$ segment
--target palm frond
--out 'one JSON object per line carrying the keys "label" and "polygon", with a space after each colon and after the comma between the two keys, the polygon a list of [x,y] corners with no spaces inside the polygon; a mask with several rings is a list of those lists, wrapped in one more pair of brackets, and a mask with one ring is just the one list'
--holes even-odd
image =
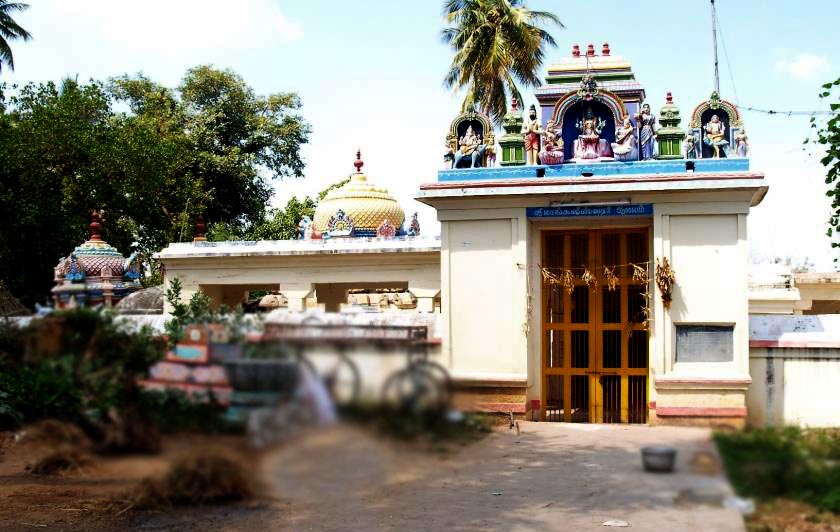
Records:
{"label": "palm frond", "polygon": [[506,113],[507,98],[512,95],[521,98],[517,85],[536,86],[541,82],[539,76],[547,48],[556,46],[556,42],[549,32],[540,26],[554,24],[563,27],[558,17],[552,13],[543,11],[531,11],[526,8],[524,0],[443,0],[443,13],[448,26],[441,31],[441,40],[451,47],[454,53],[451,66],[444,78],[444,86],[454,89],[466,89],[466,94],[462,107],[477,105],[498,123]]}

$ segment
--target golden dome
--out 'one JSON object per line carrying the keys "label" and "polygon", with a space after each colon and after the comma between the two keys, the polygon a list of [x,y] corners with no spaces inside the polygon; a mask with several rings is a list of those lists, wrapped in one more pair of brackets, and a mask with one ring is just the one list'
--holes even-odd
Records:
{"label": "golden dome", "polygon": [[404,211],[386,189],[377,187],[369,183],[365,174],[361,173],[362,161],[357,151],[357,160],[353,163],[356,167],[356,173],[352,174],[349,182],[337,189],[330,191],[320,202],[315,212],[313,223],[316,230],[320,232],[327,232],[330,219],[341,209],[352,221],[355,236],[375,236],[377,228],[385,220],[398,229],[402,226],[405,219]]}

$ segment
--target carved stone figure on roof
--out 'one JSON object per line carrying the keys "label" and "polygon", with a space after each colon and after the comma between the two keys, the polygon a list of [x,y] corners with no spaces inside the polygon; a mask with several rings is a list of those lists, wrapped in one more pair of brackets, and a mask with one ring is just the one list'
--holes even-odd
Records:
{"label": "carved stone figure on roof", "polygon": [[743,129],[736,131],[733,137],[735,142],[735,150],[737,157],[741,157],[746,158],[749,153],[749,148],[748,137]]}
{"label": "carved stone figure on roof", "polygon": [[685,141],[685,159],[695,159],[699,158],[699,153],[700,147],[697,138],[691,130],[687,134]]}
{"label": "carved stone figure on roof", "polygon": [[471,125],[467,129],[465,133],[458,141],[459,148],[454,155],[454,167],[456,168],[465,166],[465,162],[469,160],[469,167],[480,167],[487,146],[484,144],[480,135],[476,134]]}
{"label": "carved stone figure on roof", "polygon": [[308,215],[304,215],[301,219],[298,224],[298,239],[306,239],[307,229],[312,223],[311,219]]}
{"label": "carved stone figure on roof", "polygon": [[642,107],[642,112],[636,115],[637,122],[640,129],[639,138],[639,144],[641,151],[641,156],[642,160],[648,160],[654,158],[654,129],[656,120],[655,116],[651,114],[651,109],[649,104],[645,103]]}
{"label": "carved stone figure on roof", "polygon": [[330,219],[327,225],[327,234],[330,238],[335,237],[348,237],[353,236],[354,224],[352,220],[342,209],[338,209],[334,215]]}
{"label": "carved stone figure on roof", "polygon": [[420,226],[418,218],[418,213],[414,211],[411,222],[409,226],[408,233],[409,236],[420,236]]}
{"label": "carved stone figure on roof", "polygon": [[396,229],[386,218],[378,227],[376,236],[379,238],[394,238],[396,235]]}
{"label": "carved stone figure on roof", "polygon": [[720,148],[725,147],[730,143],[726,139],[726,127],[717,114],[711,116],[710,122],[703,127],[705,132],[704,141],[705,144],[712,147],[714,151],[714,158],[720,158]]}
{"label": "carved stone figure on roof", "polygon": [[551,119],[547,122],[545,131],[543,133],[543,147],[539,154],[540,163],[546,165],[562,164],[564,160],[564,144],[561,133],[556,130],[555,120]]}
{"label": "carved stone figure on roof", "polygon": [[526,164],[531,165],[536,165],[539,161],[538,157],[540,149],[540,137],[543,132],[539,121],[537,117],[536,107],[532,104],[529,109],[528,119],[523,124],[522,133],[524,137],[526,160]]}
{"label": "carved stone figure on roof", "polygon": [[574,146],[574,156],[575,160],[595,160],[600,159],[602,151],[601,144],[607,142],[599,137],[605,125],[604,119],[597,118],[589,107],[585,113],[584,117],[576,124],[580,132]]}
{"label": "carved stone figure on roof", "polygon": [[611,144],[615,159],[621,161],[630,161],[638,159],[638,151],[637,147],[634,127],[629,116],[625,116],[622,125],[616,129],[616,142]]}

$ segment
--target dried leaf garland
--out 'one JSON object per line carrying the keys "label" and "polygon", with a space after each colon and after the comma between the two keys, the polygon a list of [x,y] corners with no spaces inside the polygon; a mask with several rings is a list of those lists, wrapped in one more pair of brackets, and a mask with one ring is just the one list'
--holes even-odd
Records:
{"label": "dried leaf garland", "polygon": [[661,264],[658,258],[656,262],[655,280],[658,288],[659,288],[664,307],[669,309],[672,299],[672,290],[675,283],[675,273],[672,269],[668,260],[667,257],[663,257]]}
{"label": "dried leaf garland", "polygon": [[570,295],[574,290],[574,277],[573,273],[569,270],[564,270],[561,276],[561,284]]}
{"label": "dried leaf garland", "polygon": [[543,279],[551,285],[563,287],[570,295],[574,290],[574,274],[569,270],[564,270],[558,275],[551,272],[546,268],[540,266]]}
{"label": "dried leaf garland", "polygon": [[580,278],[587,286],[587,287],[597,289],[598,285],[598,282],[595,276],[590,272],[586,266],[582,266],[584,271]]}
{"label": "dried leaf garland", "polygon": [[609,291],[614,291],[617,285],[619,280],[617,276],[615,275],[614,270],[615,267],[611,269],[610,267],[604,266],[604,274],[605,282],[606,286]]}
{"label": "dried leaf garland", "polygon": [[638,264],[631,264],[633,271],[632,280],[639,283],[643,284],[647,284],[649,280],[647,267],[643,267]]}

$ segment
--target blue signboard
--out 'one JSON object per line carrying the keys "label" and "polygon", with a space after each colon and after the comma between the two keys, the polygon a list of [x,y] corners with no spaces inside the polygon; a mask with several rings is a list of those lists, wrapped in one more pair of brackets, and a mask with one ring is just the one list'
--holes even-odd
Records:
{"label": "blue signboard", "polygon": [[584,205],[551,207],[535,207],[527,208],[527,217],[532,218],[578,217],[634,216],[648,216],[653,214],[653,209],[652,204],[623,204],[621,205],[596,205],[588,206]]}

